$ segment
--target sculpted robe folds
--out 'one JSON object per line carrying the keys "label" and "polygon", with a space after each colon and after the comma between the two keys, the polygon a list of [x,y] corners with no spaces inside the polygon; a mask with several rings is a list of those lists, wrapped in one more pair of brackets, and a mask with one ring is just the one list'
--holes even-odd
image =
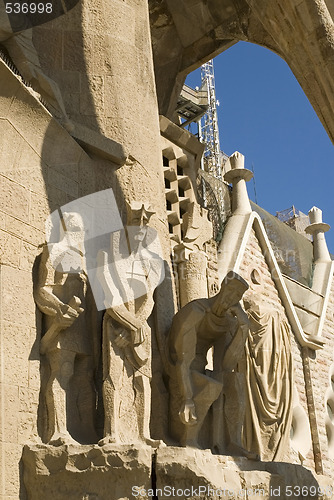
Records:
{"label": "sculpted robe folds", "polygon": [[270,310],[267,305],[251,303],[247,311],[250,321],[250,330],[248,340],[246,344],[246,357],[245,362],[247,394],[244,433],[244,445],[246,449],[259,454],[262,460],[283,460],[289,449],[289,438],[291,425],[292,413],[293,369],[290,341],[290,328],[281,312]]}

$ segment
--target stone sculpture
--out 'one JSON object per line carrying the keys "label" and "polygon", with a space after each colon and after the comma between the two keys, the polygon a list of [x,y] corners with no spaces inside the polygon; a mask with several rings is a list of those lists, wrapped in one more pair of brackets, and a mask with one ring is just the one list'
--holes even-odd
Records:
{"label": "stone sculpture", "polygon": [[150,438],[151,391],[150,387],[151,373],[151,329],[147,321],[154,307],[153,292],[160,279],[162,259],[148,248],[150,238],[152,234],[147,226],[154,212],[144,203],[132,202],[128,207],[128,224],[124,231],[113,233],[111,240],[111,258],[109,264],[107,252],[101,251],[99,255],[99,267],[98,276],[105,294],[106,311],[103,322],[103,397],[105,418],[104,425],[104,437],[100,442],[101,446],[108,443],[124,443],[129,444],[140,441],[152,445],[157,443]]}
{"label": "stone sculpture", "polygon": [[[89,300],[89,287],[85,270],[85,257],[83,243],[84,228],[81,216],[76,213],[63,213],[62,240],[58,243],[45,245],[39,261],[38,276],[34,291],[35,301],[43,314],[44,334],[41,339],[40,352],[46,357],[49,374],[44,386],[42,381],[42,390],[47,412],[47,422],[46,441],[50,444],[59,445],[77,440],[84,442],[93,442],[96,437],[94,426],[95,392],[93,380],[92,332],[90,327]],[[72,379],[76,379],[75,385]]]}
{"label": "stone sculpture", "polygon": [[[42,69],[36,49],[33,42],[33,34],[29,18],[21,12],[8,16],[5,11],[5,3],[0,3],[0,43],[7,50],[9,55],[20,74],[26,82],[34,91],[38,92],[54,116],[59,119],[68,131],[72,132],[74,128],[67,115],[60,90],[56,82],[47,76]],[[48,20],[49,16],[45,15],[43,19]]]}
{"label": "stone sculpture", "polygon": [[292,415],[293,391],[293,370],[290,340],[290,328],[284,315],[280,311],[275,310],[256,294],[243,299],[250,326],[248,339],[245,345],[246,355],[243,364],[243,369],[245,374],[246,398],[246,405],[243,442],[246,449],[259,455],[262,460],[286,460],[289,449],[289,444]]}
{"label": "stone sculpture", "polygon": [[[201,428],[210,408],[220,395],[223,388],[222,372],[227,371],[232,371],[236,366],[240,357],[244,355],[244,346],[247,339],[249,326],[247,316],[239,301],[249,286],[240,276],[233,272],[229,272],[222,283],[219,293],[211,298],[194,300],[182,308],[174,317],[169,338],[170,355],[172,366],[170,370],[170,409],[171,429],[173,437],[179,441],[181,445],[198,447]],[[214,347],[214,370],[209,375],[206,369],[208,350]],[[214,435],[209,438],[211,442],[208,448],[216,444],[218,438],[216,429]],[[222,425],[216,422],[214,427]]]}

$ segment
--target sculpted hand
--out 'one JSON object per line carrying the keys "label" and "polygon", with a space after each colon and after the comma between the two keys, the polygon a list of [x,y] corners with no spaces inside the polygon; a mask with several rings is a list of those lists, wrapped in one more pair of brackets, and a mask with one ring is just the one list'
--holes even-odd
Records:
{"label": "sculpted hand", "polygon": [[125,347],[130,344],[130,337],[129,332],[124,329],[122,329],[115,339],[115,343],[119,348]]}
{"label": "sculpted hand", "polygon": [[187,425],[195,425],[197,421],[197,417],[195,407],[193,400],[189,399],[185,401],[185,402],[182,406],[179,412],[179,416],[182,422]]}
{"label": "sculpted hand", "polygon": [[68,305],[66,304],[63,305],[57,315],[57,321],[60,327],[63,329],[70,327],[78,316],[85,310],[80,307],[81,301],[77,297],[73,297]]}
{"label": "sculpted hand", "polygon": [[240,326],[248,326],[249,324],[249,319],[246,313],[243,309],[240,303],[237,304],[229,308],[229,311],[236,317],[238,321]]}

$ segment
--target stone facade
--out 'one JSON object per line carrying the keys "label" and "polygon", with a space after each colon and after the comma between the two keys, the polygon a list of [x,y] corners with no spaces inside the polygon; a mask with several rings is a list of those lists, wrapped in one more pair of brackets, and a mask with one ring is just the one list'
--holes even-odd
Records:
{"label": "stone facade", "polygon": [[[146,491],[137,498],[150,498],[149,489],[170,484],[186,488],[204,485],[218,489],[227,487],[235,492],[249,489],[246,498],[254,498],[254,489],[264,489],[259,498],[270,498],[270,489],[280,489],[280,498],[285,498],[285,486],[316,487],[328,488],[322,498],[331,497],[334,477],[334,297],[333,264],[328,260],[323,232],[327,227],[312,208],[310,230],[314,238],[314,282],[298,282],[275,257],[269,234],[248,201],[246,183],[252,175],[244,167],[241,153],[234,154],[224,185],[224,213],[228,219],[219,246],[213,237],[222,231],[213,227],[197,189],[197,177],[203,146],[196,138],[173,122],[177,98],[186,73],[239,40],[248,40],[273,49],[287,60],[329,133],[333,138],[333,90],[331,82],[333,51],[333,8],[328,0],[211,2],[192,2],[119,0],[90,2],[81,0],[65,15],[16,35],[0,26],[0,305],[0,500],[49,498],[107,499],[114,487],[114,499],[132,498],[131,483]],[[146,248],[137,259],[138,247],[129,252],[132,273],[147,292],[126,301],[128,310],[113,303],[89,310],[94,368],[94,435],[71,443],[75,432],[49,443],[47,428],[54,404],[45,405],[45,394],[52,399],[58,392],[46,389],[51,363],[41,348],[41,338],[46,332],[46,313],[35,291],[52,285],[39,282],[39,264],[46,237],[45,224],[51,213],[60,213],[66,204],[112,188],[122,223],[127,224],[127,205],[139,202],[142,217],[131,225],[137,227],[136,238],[148,224],[160,242],[159,258],[163,263],[165,277],[159,285],[147,285],[158,254]],[[245,366],[250,366],[254,312],[247,304],[253,292],[286,325],[293,361],[293,376],[289,377],[289,399],[283,424],[285,437],[293,430],[279,459],[274,458],[278,445],[268,445],[263,456],[239,434],[227,441],[222,417],[229,404],[226,380],[249,382]],[[117,347],[109,361],[122,359],[119,372],[126,378],[128,413],[123,411],[121,420],[127,422],[130,438],[110,436],[103,430],[110,392],[103,390],[105,360],[116,331]],[[193,443],[190,431],[181,443],[171,429],[170,420],[188,430],[204,400],[206,405],[197,448],[181,446]],[[171,406],[170,389],[176,383],[175,394],[188,379],[201,396],[194,403],[189,396],[182,408]],[[55,377],[71,403],[79,397],[73,388],[87,381],[74,364],[73,387],[68,387],[72,372]],[[178,354],[201,347],[190,359],[200,364],[185,367],[182,376],[174,378],[171,344]],[[229,303],[220,288],[229,274],[250,288]],[[192,300],[198,310],[187,318],[184,331],[176,330],[174,345],[169,338],[172,322]],[[69,301],[57,322],[56,337],[82,312]],[[201,346],[201,322],[213,319],[218,323],[209,330],[218,334],[206,347]],[[239,393],[240,404],[229,410],[243,422],[242,404],[253,403],[251,394]],[[231,342],[224,346],[222,368],[217,361],[217,339],[223,330]],[[100,250],[111,256],[116,244],[111,238]],[[201,391],[205,384],[218,390],[209,399]],[[177,342],[192,331],[183,352]],[[54,270],[65,278],[73,270]],[[273,339],[283,339],[275,325]],[[106,335],[106,322],[112,323],[110,337]],[[230,433],[242,431],[241,426],[230,427]],[[121,286],[128,279],[119,272]],[[208,492],[197,498],[211,498]]]}

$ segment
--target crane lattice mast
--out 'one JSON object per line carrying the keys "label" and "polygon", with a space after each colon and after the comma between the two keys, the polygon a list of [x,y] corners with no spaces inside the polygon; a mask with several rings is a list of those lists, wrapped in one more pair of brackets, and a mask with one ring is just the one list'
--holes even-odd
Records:
{"label": "crane lattice mast", "polygon": [[202,162],[202,167],[218,179],[222,179],[221,155],[218,124],[217,107],[218,103],[216,99],[215,84],[213,60],[211,60],[201,66],[201,89],[207,91],[208,101],[208,108],[206,113],[199,124],[199,131],[200,139],[205,145],[205,149]]}

